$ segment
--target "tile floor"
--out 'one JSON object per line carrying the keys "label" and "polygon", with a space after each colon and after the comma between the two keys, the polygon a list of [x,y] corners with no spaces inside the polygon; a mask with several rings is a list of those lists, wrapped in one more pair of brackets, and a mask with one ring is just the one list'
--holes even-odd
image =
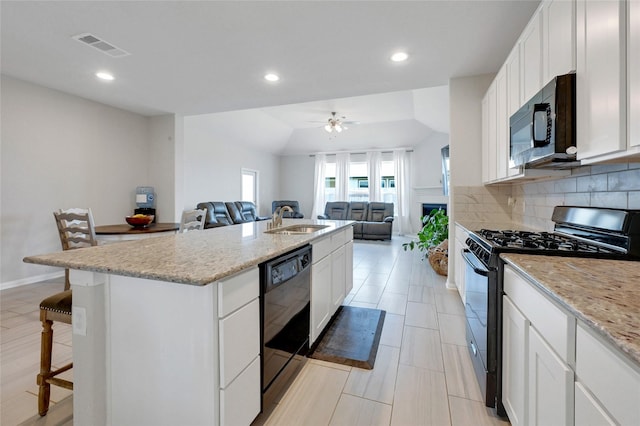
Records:
{"label": "tile floor", "polygon": [[[404,252],[401,245],[406,239],[396,236],[390,243],[356,241],[354,245],[354,290],[346,297],[345,304],[382,309],[387,312],[374,370],[365,370],[314,360],[307,361],[273,410],[259,419],[259,423],[269,425],[479,425],[509,424],[484,406],[465,344],[463,307],[457,292],[445,289],[445,278],[435,274],[427,263],[420,260],[420,253]],[[54,289],[63,288],[60,283],[40,283],[0,292],[2,345],[1,353],[2,385],[0,424],[5,425],[71,425],[72,399],[63,389],[52,394],[54,403],[48,415],[41,420],[35,416],[37,408],[35,378],[38,368],[40,324],[38,320],[37,303]],[[66,359],[71,357],[71,333],[66,326],[57,331],[55,347]]]}

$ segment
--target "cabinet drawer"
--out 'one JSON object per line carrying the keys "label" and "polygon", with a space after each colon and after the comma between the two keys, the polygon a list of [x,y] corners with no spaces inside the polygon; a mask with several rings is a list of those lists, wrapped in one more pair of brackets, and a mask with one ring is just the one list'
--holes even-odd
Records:
{"label": "cabinet drawer", "polygon": [[311,244],[312,246],[312,263],[314,264],[318,262],[324,258],[331,253],[332,249],[332,243],[331,236],[328,236],[321,239],[313,241]]}
{"label": "cabinet drawer", "polygon": [[529,320],[532,326],[543,336],[547,342],[561,358],[566,363],[573,365],[575,358],[575,345],[573,344],[575,336],[575,318],[566,313],[557,306],[530,283],[515,272],[510,266],[506,265],[504,269],[504,291],[519,309]]}
{"label": "cabinet drawer", "polygon": [[260,378],[260,358],[256,357],[250,365],[226,388],[220,391],[220,425],[224,426],[228,425],[232,426],[237,425],[249,425],[260,412],[261,399]]}
{"label": "cabinet drawer", "polygon": [[257,356],[260,352],[260,331],[259,300],[255,299],[254,301],[220,321],[219,330],[220,376],[220,387],[224,388]]}
{"label": "cabinet drawer", "polygon": [[579,380],[600,402],[619,424],[626,425],[637,424],[640,417],[640,369],[632,367],[629,361],[622,358],[623,354],[617,354],[617,350],[589,332],[580,322],[577,329],[576,368],[576,374]]}
{"label": "cabinet drawer", "polygon": [[218,284],[218,317],[222,318],[244,305],[248,303],[259,296],[259,272],[257,267],[233,276],[221,280]]}
{"label": "cabinet drawer", "polygon": [[336,232],[331,235],[331,251],[334,251],[343,246],[346,242],[346,232],[345,230],[341,230]]}

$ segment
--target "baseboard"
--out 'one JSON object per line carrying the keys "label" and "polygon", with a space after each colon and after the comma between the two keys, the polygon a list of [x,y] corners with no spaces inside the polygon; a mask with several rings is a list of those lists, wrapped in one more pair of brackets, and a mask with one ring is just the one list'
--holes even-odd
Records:
{"label": "baseboard", "polygon": [[4,282],[0,284],[0,290],[3,290],[22,286],[59,278],[64,277],[64,269],[63,271],[33,276],[12,281]]}

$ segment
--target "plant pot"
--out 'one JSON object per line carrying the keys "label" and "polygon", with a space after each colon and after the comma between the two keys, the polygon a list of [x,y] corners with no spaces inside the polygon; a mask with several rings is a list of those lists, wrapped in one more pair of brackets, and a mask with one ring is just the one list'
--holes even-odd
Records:
{"label": "plant pot", "polygon": [[431,266],[437,274],[444,276],[448,276],[448,241],[446,238],[443,242],[436,246],[429,249],[427,257]]}

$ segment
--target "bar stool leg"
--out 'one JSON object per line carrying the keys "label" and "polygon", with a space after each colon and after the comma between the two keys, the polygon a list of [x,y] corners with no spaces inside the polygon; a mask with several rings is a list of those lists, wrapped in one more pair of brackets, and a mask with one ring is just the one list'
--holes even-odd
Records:
{"label": "bar stool leg", "polygon": [[[49,408],[50,398],[50,385],[47,381],[49,375],[51,371],[53,334],[52,327],[53,322],[49,320],[45,318],[41,318],[43,326],[41,337],[41,358],[40,373],[37,377],[37,384],[39,385],[38,404],[38,409],[40,416],[45,416]],[[46,315],[46,313],[41,312],[41,317]]]}

